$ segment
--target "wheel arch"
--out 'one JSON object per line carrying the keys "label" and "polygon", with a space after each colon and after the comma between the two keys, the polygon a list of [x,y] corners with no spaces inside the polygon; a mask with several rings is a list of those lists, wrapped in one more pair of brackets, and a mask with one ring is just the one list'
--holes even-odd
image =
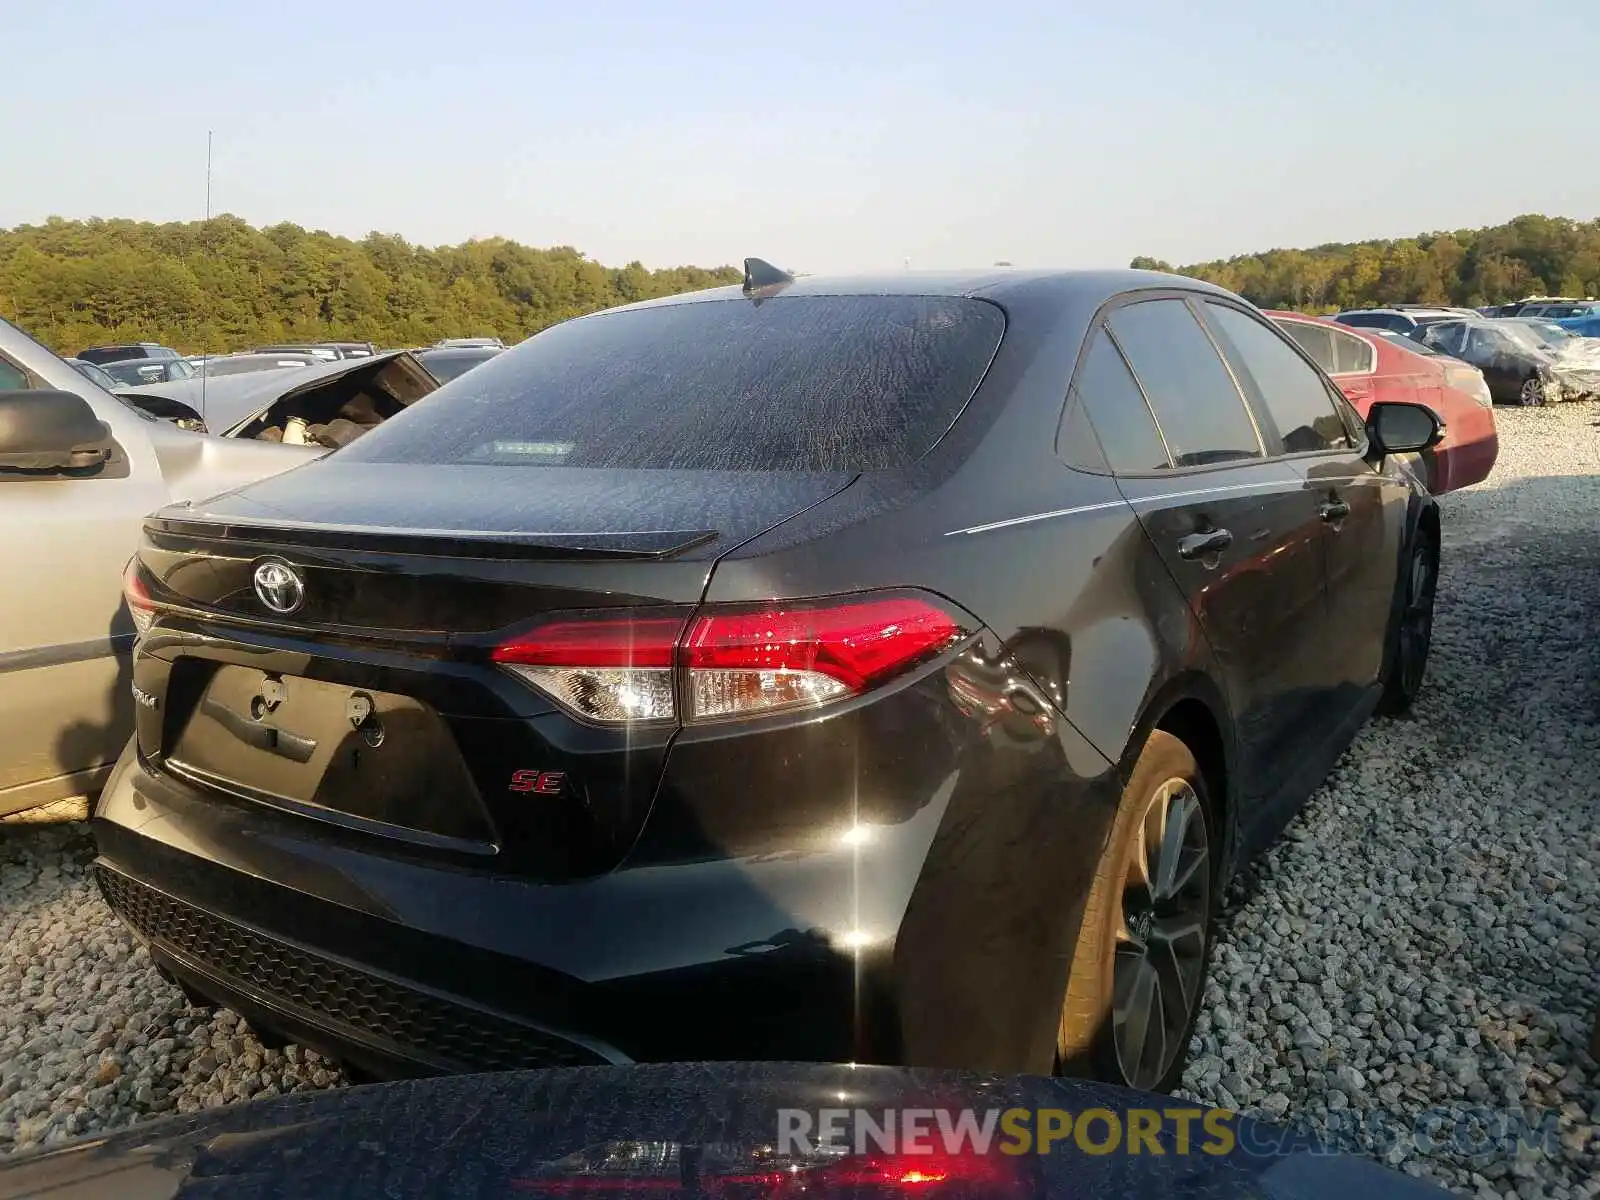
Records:
{"label": "wheel arch", "polygon": [[1158,729],[1182,740],[1194,756],[1205,780],[1214,818],[1223,841],[1219,877],[1224,882],[1230,872],[1238,840],[1236,825],[1237,808],[1233,793],[1236,777],[1234,735],[1228,707],[1220,687],[1200,672],[1188,672],[1170,680],[1155,692],[1132,730],[1119,761],[1119,773],[1124,781],[1128,780],[1152,732]]}

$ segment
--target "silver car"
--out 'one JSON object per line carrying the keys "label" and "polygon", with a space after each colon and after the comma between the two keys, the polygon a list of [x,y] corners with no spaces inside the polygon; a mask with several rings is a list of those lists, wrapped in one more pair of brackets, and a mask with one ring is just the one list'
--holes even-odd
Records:
{"label": "silver car", "polygon": [[135,629],[122,597],[121,572],[135,551],[144,515],[175,501],[206,498],[315,459],[326,449],[213,438],[152,418],[113,396],[9,323],[0,319],[0,517],[6,533],[0,592],[0,815],[97,789],[130,735],[134,700],[129,672]]}

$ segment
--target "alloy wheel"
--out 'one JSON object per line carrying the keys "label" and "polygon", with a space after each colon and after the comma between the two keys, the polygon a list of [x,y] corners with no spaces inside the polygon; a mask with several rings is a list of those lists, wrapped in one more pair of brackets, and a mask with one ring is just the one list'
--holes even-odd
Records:
{"label": "alloy wheel", "polygon": [[1538,376],[1531,376],[1523,382],[1519,394],[1519,401],[1522,406],[1539,406],[1545,404],[1544,387]]}
{"label": "alloy wheel", "polygon": [[1415,695],[1421,688],[1431,645],[1431,631],[1437,580],[1437,565],[1432,549],[1433,543],[1427,536],[1420,536],[1411,557],[1405,605],[1401,618],[1398,653],[1401,686],[1407,696]]}
{"label": "alloy wheel", "polygon": [[1156,1088],[1184,1052],[1183,1042],[1202,986],[1209,928],[1212,877],[1208,829],[1199,796],[1189,781],[1174,777],[1155,790],[1133,843],[1122,893],[1120,920],[1117,927],[1112,1018],[1113,1043],[1122,1077],[1132,1087],[1149,1090]]}

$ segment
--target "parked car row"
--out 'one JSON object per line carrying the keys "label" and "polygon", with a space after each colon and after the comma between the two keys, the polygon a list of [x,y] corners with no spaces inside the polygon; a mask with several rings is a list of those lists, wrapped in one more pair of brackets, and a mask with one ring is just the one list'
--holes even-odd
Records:
{"label": "parked car row", "polygon": [[1593,298],[1581,299],[1570,297],[1549,297],[1539,296],[1477,310],[1478,314],[1490,317],[1538,317],[1550,319],[1561,319],[1575,316],[1600,315],[1600,302]]}
{"label": "parked car row", "polygon": [[[1133,270],[796,279],[752,260],[744,285],[629,306],[552,326],[440,386],[407,350],[209,380],[207,403],[233,403],[231,439],[188,432],[131,411],[16,330],[0,326],[0,503],[24,537],[0,591],[0,701],[14,806],[93,786],[127,741],[94,812],[99,887],[162,970],[192,994],[372,1075],[649,1060],[802,1059],[1076,1073],[1161,1090],[1179,1078],[1199,1007],[1218,900],[1236,870],[1310,794],[1371,712],[1406,710],[1424,684],[1440,555],[1438,505],[1405,462],[1426,454],[1446,486],[1492,462],[1492,414],[1431,359],[1332,323],[1261,313],[1219,287]],[[1457,402],[1487,417],[1490,436],[1449,443],[1438,409]],[[343,420],[361,428],[335,449],[285,444]]]}
{"label": "parked car row", "polygon": [[[1481,372],[1494,403],[1535,405],[1600,396],[1600,303],[1528,300],[1496,308],[1493,316],[1471,309],[1430,308],[1412,305],[1344,311],[1331,318],[1341,325],[1402,335],[1419,345],[1469,365]],[[1582,315],[1591,308],[1595,315]]]}

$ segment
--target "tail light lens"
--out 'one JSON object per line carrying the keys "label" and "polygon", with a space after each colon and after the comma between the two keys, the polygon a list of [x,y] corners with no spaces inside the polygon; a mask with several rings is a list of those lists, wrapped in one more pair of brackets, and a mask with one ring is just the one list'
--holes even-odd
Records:
{"label": "tail light lens", "polygon": [[491,657],[577,715],[604,724],[681,719],[691,724],[810,708],[863,693],[948,648],[974,631],[973,626],[930,598],[904,592],[733,609],[702,608],[688,625],[680,618],[566,620],[543,625],[497,648]]}
{"label": "tail light lens", "polygon": [[675,717],[674,657],[684,623],[681,617],[566,621],[548,624],[494,650],[492,658],[575,713],[602,724],[670,720]]}
{"label": "tail light lens", "polygon": [[129,561],[124,570],[122,584],[123,595],[136,629],[137,635],[142,637],[153,623],[157,610],[139,574],[139,559],[135,557]]}

